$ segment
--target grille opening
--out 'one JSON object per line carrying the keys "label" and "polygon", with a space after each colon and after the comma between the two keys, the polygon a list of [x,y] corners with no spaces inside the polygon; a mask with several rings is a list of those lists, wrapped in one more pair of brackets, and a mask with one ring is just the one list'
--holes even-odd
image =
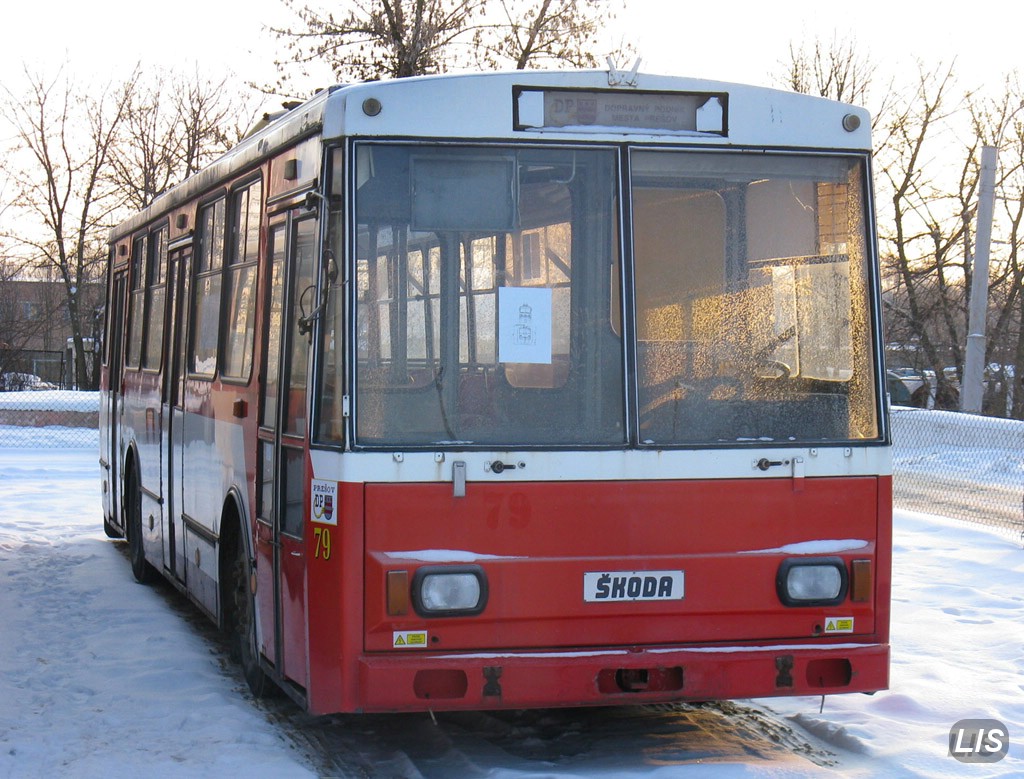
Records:
{"label": "grille opening", "polygon": [[468,687],[468,679],[465,671],[443,669],[441,670],[422,670],[417,672],[414,679],[414,694],[421,699],[455,699],[465,697]]}
{"label": "grille opening", "polygon": [[681,666],[665,668],[633,668],[603,669],[598,676],[598,689],[602,694],[667,692],[680,691],[683,687],[683,670]]}
{"label": "grille opening", "polygon": [[813,687],[826,688],[849,686],[852,679],[852,665],[848,659],[820,659],[810,661],[807,666],[806,676],[808,685]]}

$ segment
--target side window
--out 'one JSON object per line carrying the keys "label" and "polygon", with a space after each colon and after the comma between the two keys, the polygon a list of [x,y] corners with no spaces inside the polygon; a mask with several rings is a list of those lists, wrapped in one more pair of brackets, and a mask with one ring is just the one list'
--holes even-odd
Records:
{"label": "side window", "polygon": [[198,221],[198,240],[195,258],[195,282],[193,287],[191,341],[189,360],[189,373],[212,377],[216,371],[218,351],[219,322],[224,246],[225,202],[222,198],[203,207],[200,211]]}
{"label": "side window", "polygon": [[226,301],[227,307],[222,376],[246,380],[251,372],[255,322],[256,274],[259,244],[262,184],[257,181],[248,187],[235,193],[231,200],[230,239],[226,273],[227,284]]}
{"label": "side window", "polygon": [[143,357],[143,367],[147,369],[157,369],[161,366],[164,327],[163,329],[166,294],[167,244],[165,227],[150,234],[147,268],[147,277],[145,295],[145,347]]}
{"label": "side window", "polygon": [[145,236],[140,236],[134,240],[132,245],[130,306],[129,325],[127,340],[128,347],[126,364],[130,367],[136,368],[140,367],[142,348],[144,341],[144,311],[146,291],[147,240]]}
{"label": "side window", "polygon": [[279,377],[282,346],[281,339],[284,310],[284,279],[286,226],[282,224],[270,227],[267,252],[271,266],[268,308],[265,320],[267,346],[264,385],[264,401],[261,422],[262,426],[271,427],[276,426],[279,395]]}
{"label": "side window", "polygon": [[281,388],[284,393],[283,424],[280,432],[292,435],[304,435],[306,431],[306,406],[305,401],[307,382],[308,358],[310,346],[309,336],[302,332],[299,321],[302,311],[309,312],[314,304],[316,244],[318,232],[318,222],[310,217],[293,223],[293,251],[294,285],[291,290],[292,297],[289,314],[291,320],[288,324],[290,353],[285,362]]}

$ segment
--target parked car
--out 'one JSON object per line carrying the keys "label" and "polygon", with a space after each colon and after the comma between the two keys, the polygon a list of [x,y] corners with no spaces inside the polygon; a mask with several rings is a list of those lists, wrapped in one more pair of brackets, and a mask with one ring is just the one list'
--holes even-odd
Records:
{"label": "parked car", "polygon": [[955,367],[947,367],[943,369],[943,383],[939,383],[933,370],[919,370],[907,367],[887,368],[886,377],[887,388],[892,405],[903,405],[921,408],[930,408],[948,410],[955,410],[959,408],[960,398],[960,383],[958,371]]}
{"label": "parked car", "polygon": [[903,406],[927,407],[928,393],[928,386],[924,377],[914,369],[908,368],[892,368],[886,370],[886,385],[891,404]]}

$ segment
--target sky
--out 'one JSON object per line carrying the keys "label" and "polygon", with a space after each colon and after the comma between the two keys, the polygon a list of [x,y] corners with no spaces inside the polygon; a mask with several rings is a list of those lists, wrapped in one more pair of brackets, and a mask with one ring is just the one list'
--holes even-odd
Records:
{"label": "sky", "polygon": [[[915,57],[931,66],[956,58],[961,83],[969,88],[1000,83],[1003,73],[1024,66],[1020,51],[1024,5],[1012,0],[984,0],[969,5],[917,0],[863,0],[859,4],[776,0],[770,3],[687,2],[679,0],[624,0],[627,10],[621,11],[608,35],[631,42],[641,54],[645,71],[772,85],[791,41],[852,39],[883,73],[907,79],[916,72]],[[273,59],[279,45],[263,26],[291,18],[281,0],[247,0],[243,3],[175,0],[162,15],[132,0],[43,0],[8,4],[0,31],[0,83],[7,85],[24,63],[49,70],[66,59],[75,73],[102,79],[126,74],[137,61],[148,67],[181,67],[194,64],[219,75],[230,68],[243,80],[268,82],[274,77]]]}

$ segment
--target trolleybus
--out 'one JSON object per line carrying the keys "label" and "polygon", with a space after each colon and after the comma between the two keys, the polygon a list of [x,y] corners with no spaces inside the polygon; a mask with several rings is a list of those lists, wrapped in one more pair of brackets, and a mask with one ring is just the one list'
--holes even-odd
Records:
{"label": "trolleybus", "polygon": [[257,695],[278,686],[312,713],[544,707],[874,691],[887,687],[891,552],[891,466],[880,342],[879,277],[872,207],[869,116],[859,108],[819,98],[719,82],[641,74],[543,71],[439,76],[334,87],[287,112],[111,232],[107,316],[102,358],[101,468],[105,530],[128,541],[132,572],[141,582],[162,574],[232,635],[247,681]]}

